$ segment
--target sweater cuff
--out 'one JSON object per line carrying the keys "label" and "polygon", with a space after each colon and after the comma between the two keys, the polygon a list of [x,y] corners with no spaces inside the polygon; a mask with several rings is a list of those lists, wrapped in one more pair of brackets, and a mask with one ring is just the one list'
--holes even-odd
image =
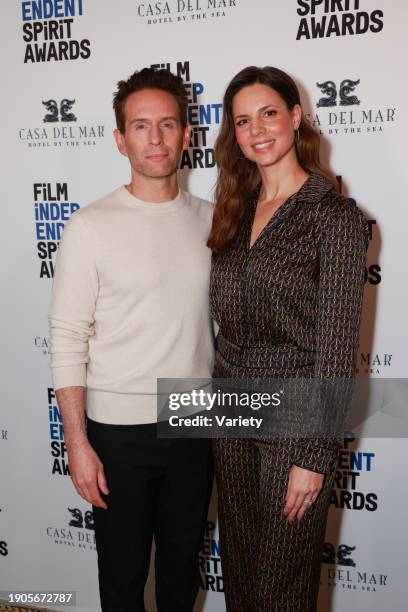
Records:
{"label": "sweater cuff", "polygon": [[86,363],[73,366],[66,366],[52,367],[52,374],[54,390],[74,386],[79,386],[86,387]]}

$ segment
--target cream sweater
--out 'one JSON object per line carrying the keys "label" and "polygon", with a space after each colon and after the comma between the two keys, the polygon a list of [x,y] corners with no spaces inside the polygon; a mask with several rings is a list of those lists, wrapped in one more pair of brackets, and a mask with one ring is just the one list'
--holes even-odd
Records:
{"label": "cream sweater", "polygon": [[181,190],[175,200],[164,203],[150,203],[139,200],[122,187],[105,197],[76,212],[66,226],[59,247],[49,314],[51,347],[51,365],[55,389],[72,386],[87,386],[87,415],[96,421],[114,424],[135,424],[153,422],[157,419],[156,401],[157,378],[207,378],[211,376],[213,361],[213,342],[208,300],[210,261],[211,254],[205,243],[211,227],[212,205]]}

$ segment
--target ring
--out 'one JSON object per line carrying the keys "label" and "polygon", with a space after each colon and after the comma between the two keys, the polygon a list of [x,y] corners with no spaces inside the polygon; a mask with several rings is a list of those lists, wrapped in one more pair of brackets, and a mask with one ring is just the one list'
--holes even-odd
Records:
{"label": "ring", "polygon": [[313,504],[313,500],[309,499],[305,499],[303,503],[304,504],[308,505],[312,505]]}

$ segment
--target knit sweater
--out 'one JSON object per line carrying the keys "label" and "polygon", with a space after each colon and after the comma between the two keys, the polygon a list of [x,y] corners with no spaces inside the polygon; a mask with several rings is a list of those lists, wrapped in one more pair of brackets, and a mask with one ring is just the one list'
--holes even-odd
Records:
{"label": "knit sweater", "polygon": [[65,228],[58,252],[49,314],[51,347],[51,365],[55,389],[73,386],[87,386],[87,415],[98,422],[114,424],[137,424],[157,421],[157,378],[207,378],[211,376],[213,361],[213,342],[208,300],[211,252],[205,244],[211,227],[212,205],[183,191],[171,202],[153,203],[138,200],[123,186],[112,193],[74,213]]}

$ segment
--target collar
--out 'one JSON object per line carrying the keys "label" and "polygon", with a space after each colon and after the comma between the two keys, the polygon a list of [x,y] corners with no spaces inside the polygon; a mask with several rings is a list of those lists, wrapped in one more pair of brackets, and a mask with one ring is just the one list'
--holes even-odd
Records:
{"label": "collar", "polygon": [[318,203],[324,198],[329,191],[334,190],[334,184],[327,178],[314,172],[312,172],[309,177],[297,193],[296,196],[297,201],[313,203]]}

